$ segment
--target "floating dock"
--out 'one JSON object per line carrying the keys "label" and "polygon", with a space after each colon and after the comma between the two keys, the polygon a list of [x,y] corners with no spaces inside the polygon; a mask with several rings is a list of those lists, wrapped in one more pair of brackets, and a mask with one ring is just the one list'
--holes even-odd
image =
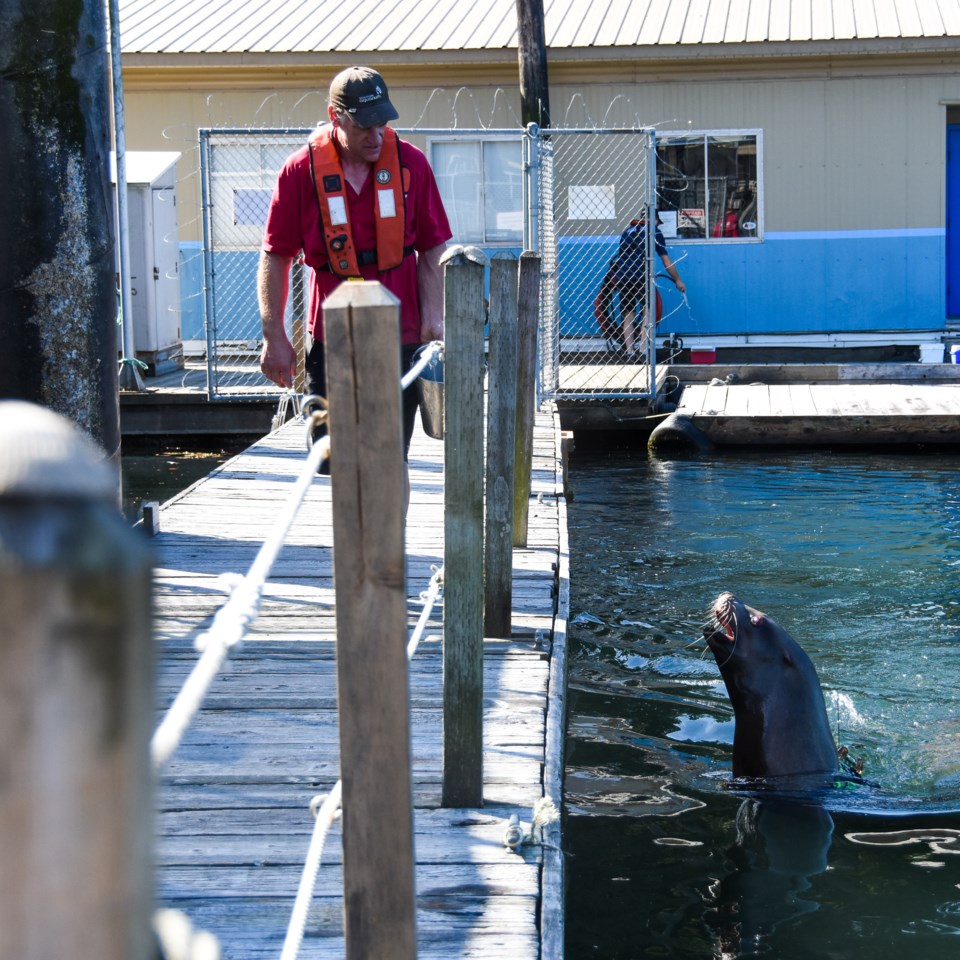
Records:
{"label": "floating dock", "polygon": [[[658,363],[656,370],[656,398],[629,397],[642,392],[645,376],[637,365],[611,360],[602,364],[569,363],[563,367],[562,389],[581,395],[577,400],[557,398],[562,428],[575,431],[630,431],[649,434],[661,420],[668,403],[677,405],[719,444],[828,445],[839,443],[960,443],[960,412],[956,404],[956,387],[960,385],[960,365],[932,363],[774,363],[698,364]],[[205,364],[191,359],[183,370],[146,380],[145,392],[121,392],[121,426],[124,437],[145,436],[250,434],[257,437],[268,431],[278,405],[273,385],[264,386],[259,375],[251,373],[244,397],[207,398]],[[603,393],[620,393],[621,399],[605,399]]]}
{"label": "floating dock", "polygon": [[[185,912],[195,926],[215,933],[225,958],[248,960],[279,957],[313,829],[310,800],[329,792],[339,778],[330,480],[315,479],[264,591],[259,615],[163,773],[157,792],[157,901]],[[536,414],[528,547],[514,549],[513,636],[484,643],[484,805],[476,809],[441,808],[442,612],[436,609],[410,668],[418,957],[439,959],[560,960],[563,948],[562,871],[558,823],[548,828],[549,844],[529,843],[513,853],[503,842],[512,815],[529,826],[532,807],[542,796],[560,797],[568,592],[565,507],[560,466],[560,433],[555,411]],[[160,508],[156,537],[155,619],[159,664],[158,712],[168,707],[197,658],[193,642],[225,600],[225,576],[246,572],[305,460],[305,427],[292,420]],[[443,443],[427,438],[418,427],[410,453],[411,499],[406,525],[408,620],[415,625],[433,569],[443,563]],[[342,858],[338,826],[327,842],[299,956],[307,958],[343,957]]]}
{"label": "floating dock", "polygon": [[802,446],[927,444],[960,445],[960,367],[945,364],[823,365],[725,368],[713,370],[710,379],[691,383],[692,370],[674,372],[682,386],[675,413],[686,418],[715,445]]}

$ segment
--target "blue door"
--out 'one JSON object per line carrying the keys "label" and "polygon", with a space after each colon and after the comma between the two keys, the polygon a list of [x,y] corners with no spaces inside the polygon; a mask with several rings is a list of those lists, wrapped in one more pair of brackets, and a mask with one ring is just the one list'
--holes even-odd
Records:
{"label": "blue door", "polygon": [[946,171],[947,175],[946,192],[947,199],[946,222],[946,279],[947,317],[952,318],[960,318],[960,124],[948,124],[947,129],[947,154]]}

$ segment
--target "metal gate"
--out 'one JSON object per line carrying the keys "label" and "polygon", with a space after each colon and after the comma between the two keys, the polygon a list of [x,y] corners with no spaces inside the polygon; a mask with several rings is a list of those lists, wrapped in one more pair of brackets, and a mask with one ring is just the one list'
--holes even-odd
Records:
{"label": "metal gate", "polygon": [[[540,332],[540,396],[583,402],[646,398],[655,394],[655,321],[648,291],[654,291],[652,236],[646,231],[645,273],[636,320],[635,353],[628,354],[617,339],[623,317],[618,294],[611,292],[604,305],[610,317],[607,336],[598,321],[595,306],[621,233],[634,219],[652,223],[655,207],[655,137],[651,129],[538,129],[533,125],[527,130],[397,130],[402,134],[490,138],[509,136],[522,142],[524,181],[524,246],[540,251],[543,269]],[[259,371],[260,325],[256,291],[256,274],[263,228],[276,176],[286,157],[305,142],[310,129],[201,129],[200,148],[204,237],[204,295],[208,394],[211,400],[279,396],[280,390]],[[295,263],[285,324],[298,356],[304,351],[306,312],[304,266]]]}
{"label": "metal gate", "polygon": [[[276,177],[286,158],[307,140],[310,129],[199,130],[203,213],[204,301],[208,397],[212,400],[279,396],[281,390],[260,373],[261,328],[256,288],[256,275],[265,222]],[[305,341],[304,267],[296,263],[293,272],[284,325],[299,356],[303,356]]]}
{"label": "metal gate", "polygon": [[536,182],[534,214],[542,262],[540,369],[541,396],[573,401],[632,400],[655,395],[655,279],[652,230],[643,230],[645,274],[632,280],[638,298],[633,327],[624,343],[624,308],[610,269],[617,255],[620,233],[633,222],[653,224],[655,216],[655,137],[653,129],[569,129],[531,130],[529,166]]}

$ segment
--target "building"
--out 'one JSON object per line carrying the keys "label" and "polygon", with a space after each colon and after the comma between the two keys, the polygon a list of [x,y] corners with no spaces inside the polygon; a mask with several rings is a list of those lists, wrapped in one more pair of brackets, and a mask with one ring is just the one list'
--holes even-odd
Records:
{"label": "building", "polygon": [[[960,0],[593,0],[556,0],[545,5],[552,124],[556,127],[657,127],[657,202],[689,292],[686,307],[668,290],[665,329],[704,341],[813,348],[872,345],[880,358],[899,345],[927,344],[930,359],[960,318]],[[243,0],[120,0],[128,148],[179,151],[180,240],[188,252],[201,236],[196,130],[207,127],[311,127],[324,113],[326,83],[337,69],[355,62],[375,64],[384,72],[401,115],[398,126],[460,130],[460,142],[434,134],[420,138],[436,165],[446,157],[478,172],[484,195],[453,215],[462,239],[516,247],[513,189],[496,190],[495,171],[519,160],[509,139],[488,145],[465,133],[485,128],[519,129],[515,0],[491,0],[480,17],[473,7],[448,0],[414,0],[261,4]],[[611,244],[623,226],[624,209],[610,225]],[[594,297],[585,279],[584,301]]]}

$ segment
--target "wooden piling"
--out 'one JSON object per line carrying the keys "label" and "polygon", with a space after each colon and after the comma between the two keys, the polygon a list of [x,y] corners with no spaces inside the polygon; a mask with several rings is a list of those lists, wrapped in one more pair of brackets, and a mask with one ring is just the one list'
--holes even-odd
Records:
{"label": "wooden piling", "polygon": [[532,467],[534,421],[536,412],[537,368],[537,336],[538,332],[541,260],[539,254],[526,250],[520,257],[518,289],[516,424],[515,433],[514,530],[513,546],[526,547]]}
{"label": "wooden piling", "polygon": [[408,665],[406,655],[406,598],[403,517],[405,483],[400,408],[399,301],[379,283],[343,283],[324,304],[332,470],[331,487],[334,523],[335,590],[337,617],[337,677],[343,810],[343,856],[346,960],[389,957],[405,960],[416,956]]}
{"label": "wooden piling", "polygon": [[525,128],[530,121],[543,126],[550,126],[549,90],[543,0],[516,0],[520,99],[521,101],[521,121]]}
{"label": "wooden piling", "polygon": [[93,438],[119,467],[120,446],[115,223],[110,184],[110,106],[105,2],[92,0],[4,0],[0,17],[4,39],[0,47],[0,112],[3,138],[0,160],[0,315],[3,319],[4,348],[0,353],[0,381],[4,397],[16,397],[61,410]]}
{"label": "wooden piling", "polygon": [[445,256],[445,419],[444,436],[445,482],[444,627],[443,698],[444,704],[442,805],[458,807],[481,806],[483,798],[483,749],[482,726],[483,696],[483,485],[484,481],[483,402],[484,254],[475,248],[452,248]]}
{"label": "wooden piling", "polygon": [[0,957],[99,960],[152,960],[155,954],[150,925],[152,906],[152,795],[148,745],[153,713],[150,614],[151,571],[148,541],[124,522],[116,506],[117,475],[98,448],[61,416],[23,401],[0,401],[0,727],[0,929]]}
{"label": "wooden piling", "polygon": [[518,265],[516,255],[506,251],[495,254],[490,263],[490,302],[487,429],[485,575],[484,634],[489,637],[510,638],[512,630],[512,599],[515,437],[517,416],[517,317]]}

